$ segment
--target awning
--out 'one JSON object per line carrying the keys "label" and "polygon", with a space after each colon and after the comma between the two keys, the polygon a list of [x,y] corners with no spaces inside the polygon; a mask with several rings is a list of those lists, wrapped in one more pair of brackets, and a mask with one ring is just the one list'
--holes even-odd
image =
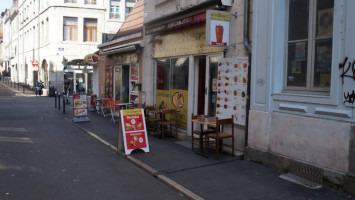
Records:
{"label": "awning", "polygon": [[143,46],[141,41],[137,41],[139,42],[135,42],[123,45],[113,47],[101,50],[103,51],[98,55],[105,55],[117,53],[133,51],[139,51],[141,50]]}

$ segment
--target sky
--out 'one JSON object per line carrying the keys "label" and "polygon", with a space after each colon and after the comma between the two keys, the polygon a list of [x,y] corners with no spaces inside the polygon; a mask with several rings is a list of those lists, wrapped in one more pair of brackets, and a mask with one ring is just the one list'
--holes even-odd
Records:
{"label": "sky", "polygon": [[4,12],[7,8],[11,8],[12,6],[12,1],[14,0],[0,0],[0,13]]}

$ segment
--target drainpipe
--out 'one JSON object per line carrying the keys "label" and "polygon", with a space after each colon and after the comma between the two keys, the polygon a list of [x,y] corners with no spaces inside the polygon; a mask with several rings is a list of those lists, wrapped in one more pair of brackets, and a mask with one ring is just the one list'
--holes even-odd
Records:
{"label": "drainpipe", "polygon": [[180,0],[176,0],[176,8],[178,12],[181,11]]}
{"label": "drainpipe", "polygon": [[251,68],[251,57],[252,47],[249,42],[249,25],[250,19],[249,21],[250,4],[250,0],[244,0],[244,41],[243,39],[244,46],[248,53],[249,67],[248,74],[247,93],[248,95],[246,107],[246,116],[245,133],[245,137],[244,146],[247,147],[248,145],[248,130],[249,120],[250,100],[250,96]]}

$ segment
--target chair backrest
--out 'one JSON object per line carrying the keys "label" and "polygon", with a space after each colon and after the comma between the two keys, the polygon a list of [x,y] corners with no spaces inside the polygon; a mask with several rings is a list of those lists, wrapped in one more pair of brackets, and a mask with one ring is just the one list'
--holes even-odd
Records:
{"label": "chair backrest", "polygon": [[118,104],[122,103],[122,100],[110,100],[110,106],[113,108],[117,108],[121,107],[115,104]]}
{"label": "chair backrest", "polygon": [[111,102],[110,104],[111,99],[107,98],[103,99],[102,103],[103,105],[101,106],[106,107],[110,107]]}
{"label": "chair backrest", "polygon": [[192,114],[191,117],[191,119],[195,119],[202,118],[202,119],[210,117],[208,115],[204,115],[200,114],[196,115]]}
{"label": "chair backrest", "polygon": [[177,116],[177,112],[178,113],[176,109],[164,109],[166,110],[162,110],[162,115],[165,120],[170,120],[168,121],[175,120],[176,120]]}
{"label": "chair backrest", "polygon": [[234,135],[234,117],[232,114],[231,118],[224,119],[220,119],[216,118],[216,122],[217,132],[220,132],[220,126],[225,126],[223,125],[231,124],[232,126],[232,132]]}

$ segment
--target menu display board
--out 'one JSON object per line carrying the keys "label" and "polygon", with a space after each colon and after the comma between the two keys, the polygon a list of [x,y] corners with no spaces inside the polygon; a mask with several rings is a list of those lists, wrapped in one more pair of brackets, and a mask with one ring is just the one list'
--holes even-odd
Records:
{"label": "menu display board", "polygon": [[127,155],[131,154],[132,151],[136,149],[141,149],[147,153],[149,150],[147,132],[144,115],[144,113],[143,109],[128,109],[126,110],[121,110],[120,113],[122,127],[123,133],[123,138],[125,150],[125,154]]}
{"label": "menu display board", "polygon": [[87,116],[87,95],[85,94],[76,94],[73,96],[74,108],[74,116],[77,117],[83,117]]}
{"label": "menu display board", "polygon": [[246,115],[247,91],[247,85],[248,71],[249,65],[247,57],[240,57],[236,58],[222,58],[218,60],[217,99],[216,112],[216,116],[223,119],[225,118],[229,118],[233,115],[235,124],[243,125],[244,127],[246,120]]}

